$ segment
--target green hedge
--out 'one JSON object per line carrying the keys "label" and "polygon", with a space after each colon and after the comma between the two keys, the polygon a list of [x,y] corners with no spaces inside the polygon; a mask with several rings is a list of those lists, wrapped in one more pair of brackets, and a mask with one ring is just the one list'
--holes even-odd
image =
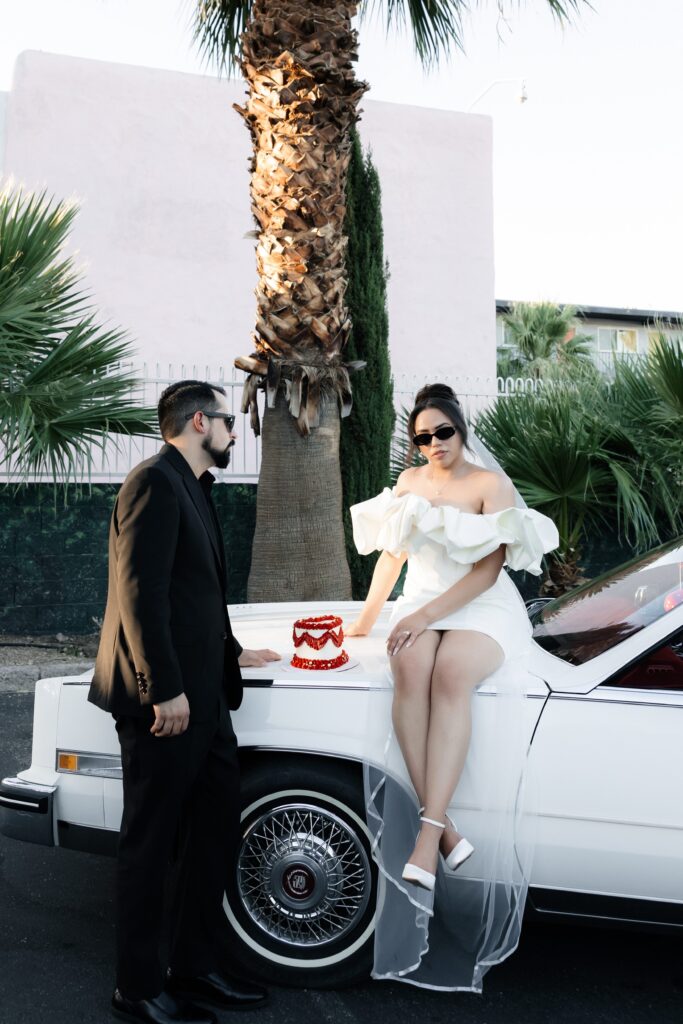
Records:
{"label": "green hedge", "polygon": [[[63,492],[56,492],[51,485],[28,485],[17,492],[7,487],[0,492],[0,631],[13,634],[91,633],[97,628],[94,620],[102,618],[106,601],[108,530],[118,485],[104,485],[81,491],[71,487],[64,505]],[[255,485],[217,485],[213,492],[226,543],[229,574],[229,602],[245,602],[255,520]]]}
{"label": "green hedge", "polygon": [[363,360],[367,367],[352,376],[353,406],[350,416],[341,421],[340,463],[343,487],[343,512],[347,558],[352,578],[352,594],[355,599],[365,599],[378,555],[360,556],[354,544],[349,506],[374,496],[390,483],[390,448],[395,418],[388,343],[388,320],[386,291],[388,272],[384,256],[380,180],[369,154],[363,155],[358,135],[354,132],[352,153],[347,182],[347,206],[345,230],[349,240],[346,264],[348,276],[346,299],[353,326],[345,354],[345,361]]}

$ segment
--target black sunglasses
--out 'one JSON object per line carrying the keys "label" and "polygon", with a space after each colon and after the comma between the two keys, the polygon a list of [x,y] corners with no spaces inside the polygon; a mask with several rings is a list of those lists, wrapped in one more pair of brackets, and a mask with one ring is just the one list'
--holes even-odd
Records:
{"label": "black sunglasses", "polygon": [[232,414],[226,414],[211,412],[206,412],[202,410],[194,410],[196,411],[186,415],[185,419],[188,420],[192,418],[197,412],[201,412],[206,417],[210,419],[222,419],[224,422],[228,431],[232,431],[235,423],[235,416]]}
{"label": "black sunglasses", "polygon": [[446,440],[452,437],[458,431],[452,426],[442,426],[432,433],[424,432],[413,436],[413,444],[417,447],[421,447],[431,445],[432,439],[436,438],[439,440]]}

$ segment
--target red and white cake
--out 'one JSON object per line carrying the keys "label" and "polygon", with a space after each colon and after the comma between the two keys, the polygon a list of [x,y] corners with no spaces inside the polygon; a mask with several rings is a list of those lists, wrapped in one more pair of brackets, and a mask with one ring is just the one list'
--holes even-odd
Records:
{"label": "red and white cake", "polygon": [[341,618],[330,614],[296,620],[293,627],[293,639],[295,652],[290,664],[294,668],[320,671],[337,669],[348,662],[348,655],[343,648],[344,635]]}

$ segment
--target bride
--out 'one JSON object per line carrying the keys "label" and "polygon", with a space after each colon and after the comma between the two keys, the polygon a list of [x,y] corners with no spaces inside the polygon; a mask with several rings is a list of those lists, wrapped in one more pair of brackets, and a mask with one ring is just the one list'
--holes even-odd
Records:
{"label": "bride", "polygon": [[[378,811],[377,786],[371,788],[369,811],[376,819],[376,858],[386,882],[376,933],[375,977],[392,977],[438,988],[480,990],[484,969],[511,952],[516,942],[508,918],[521,919],[520,894],[525,893],[528,875],[510,854],[515,844],[515,808],[504,808],[503,788],[518,802],[526,743],[500,767],[501,778],[516,772],[515,787],[500,785],[487,804],[512,825],[505,840],[494,827],[496,857],[483,850],[479,866],[474,848],[447,813],[464,768],[470,743],[472,694],[489,676],[498,681],[497,692],[509,696],[512,688],[523,697],[520,685],[525,671],[520,659],[529,643],[530,627],[523,603],[502,565],[539,574],[542,555],[559,543],[553,522],[533,510],[515,507],[516,492],[508,477],[468,460],[468,430],[459,402],[449,386],[434,383],[419,390],[407,424],[412,454],[417,448],[427,462],[402,472],[394,489],[351,507],[355,542],[361,554],[382,550],[360,617],[344,631],[351,637],[369,634],[407,559],[408,565],[402,596],[395,602],[386,649],[393,679],[392,732],[397,741],[420,808],[402,868],[387,869],[386,849],[399,839],[386,803]],[[440,908],[449,916],[461,914],[467,932],[458,936],[452,920],[438,929],[439,943],[427,937],[440,854],[449,875],[473,856],[470,876],[479,879],[466,889],[445,885],[437,901],[456,904]],[[420,936],[414,948],[395,932],[409,905]],[[499,717],[498,755],[510,744],[508,725]],[[517,874],[516,901],[505,876],[511,862]],[[501,668],[516,664],[513,681]],[[379,946],[388,971],[378,970]],[[503,890],[505,909],[493,906]],[[391,903],[402,900],[403,910]]]}

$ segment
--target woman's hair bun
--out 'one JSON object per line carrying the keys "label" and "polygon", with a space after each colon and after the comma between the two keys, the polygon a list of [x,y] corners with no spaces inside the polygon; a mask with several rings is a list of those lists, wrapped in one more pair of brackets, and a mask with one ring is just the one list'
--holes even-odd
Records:
{"label": "woman's hair bun", "polygon": [[415,406],[420,405],[434,399],[439,399],[454,402],[459,405],[458,399],[452,388],[448,385],[443,383],[432,383],[424,386],[419,390],[415,397]]}
{"label": "woman's hair bun", "polygon": [[409,446],[407,457],[407,465],[411,465],[416,450],[413,441],[416,419],[421,412],[429,408],[439,409],[451,422],[459,434],[464,446],[468,448],[468,429],[462,406],[452,388],[444,383],[431,383],[422,387],[415,397],[415,405],[408,418],[407,427]]}

